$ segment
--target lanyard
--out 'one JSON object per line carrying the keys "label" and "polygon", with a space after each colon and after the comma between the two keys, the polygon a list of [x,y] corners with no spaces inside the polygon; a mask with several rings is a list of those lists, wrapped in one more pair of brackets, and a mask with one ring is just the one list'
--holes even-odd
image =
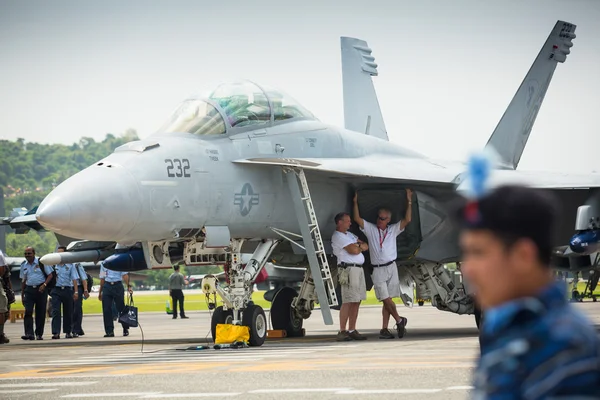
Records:
{"label": "lanyard", "polygon": [[384,242],[388,233],[388,228],[390,227],[386,227],[385,234],[384,232],[383,239],[381,235],[381,230],[378,228],[379,237],[380,249],[382,249],[383,242]]}

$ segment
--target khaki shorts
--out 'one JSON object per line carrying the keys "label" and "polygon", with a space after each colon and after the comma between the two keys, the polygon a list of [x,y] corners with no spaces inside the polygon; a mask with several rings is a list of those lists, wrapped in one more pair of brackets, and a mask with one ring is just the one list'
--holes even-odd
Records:
{"label": "khaki shorts", "polygon": [[366,299],[366,286],[364,272],[362,267],[348,267],[347,270],[349,274],[349,281],[348,285],[341,285],[342,297],[342,303],[352,303],[359,302]]}
{"label": "khaki shorts", "polygon": [[376,296],[376,297],[380,302],[388,298],[396,298],[401,296],[400,284],[398,274],[398,269],[395,262],[385,267],[374,267],[373,269],[372,278]]}
{"label": "khaki shorts", "polygon": [[0,314],[3,313],[7,313],[8,311],[8,300],[5,293],[2,282],[0,279]]}

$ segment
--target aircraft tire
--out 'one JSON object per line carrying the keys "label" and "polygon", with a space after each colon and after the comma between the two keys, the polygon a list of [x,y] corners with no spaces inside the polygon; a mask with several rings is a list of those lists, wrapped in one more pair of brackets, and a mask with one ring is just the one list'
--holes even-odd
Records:
{"label": "aircraft tire", "polygon": [[242,319],[242,324],[249,327],[250,335],[249,346],[262,346],[266,339],[267,335],[267,320],[263,309],[259,306],[250,303],[243,312]]}
{"label": "aircraft tire", "polygon": [[231,324],[233,320],[233,310],[224,310],[222,306],[218,306],[215,310],[212,315],[211,322],[211,333],[214,342],[216,339],[216,326],[219,324]]}
{"label": "aircraft tire", "polygon": [[291,305],[295,297],[297,296],[297,292],[292,287],[283,287],[274,295],[270,311],[271,324],[274,330],[285,330],[287,334],[287,337],[300,337],[304,336],[303,321],[301,317],[292,314],[293,312]]}

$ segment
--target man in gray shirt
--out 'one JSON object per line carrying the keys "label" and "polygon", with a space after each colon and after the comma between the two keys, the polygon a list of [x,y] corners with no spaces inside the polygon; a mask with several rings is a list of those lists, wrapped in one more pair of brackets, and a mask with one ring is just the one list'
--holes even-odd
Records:
{"label": "man in gray shirt", "polygon": [[179,300],[180,315],[182,319],[188,319],[184,312],[184,295],[182,290],[185,284],[184,276],[179,272],[179,265],[174,265],[174,272],[170,275],[169,280],[169,293],[172,298],[173,304],[173,319],[177,319],[177,304]]}

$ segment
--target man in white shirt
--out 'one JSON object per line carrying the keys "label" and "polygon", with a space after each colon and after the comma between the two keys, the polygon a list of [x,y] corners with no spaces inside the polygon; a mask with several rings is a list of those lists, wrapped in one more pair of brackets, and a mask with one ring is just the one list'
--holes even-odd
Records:
{"label": "man in white shirt", "polygon": [[374,224],[364,220],[360,217],[358,205],[358,192],[354,198],[354,219],[370,243],[370,260],[373,267],[372,279],[377,299],[383,302],[383,323],[379,339],[391,339],[395,337],[388,329],[390,315],[394,317],[399,338],[404,337],[407,319],[398,315],[395,302],[391,299],[401,296],[400,284],[396,262],[397,254],[396,237],[400,235],[411,220],[412,212],[412,193],[411,189],[406,189],[408,204],[404,219],[394,224],[389,225],[391,218],[391,211],[384,208],[378,209],[378,221]]}
{"label": "man in white shirt", "polygon": [[[338,270],[338,276],[344,273],[347,277],[347,282],[340,283],[342,291],[342,305],[340,309],[340,330],[336,339],[337,341],[360,340],[364,340],[367,338],[361,335],[356,329],[356,323],[361,300],[366,300],[366,286],[364,272],[362,266],[365,260],[364,256],[362,252],[368,250],[368,245],[359,240],[357,236],[348,231],[351,224],[350,214],[342,212],[335,216],[336,230],[333,235],[331,242],[334,254],[337,258]],[[348,330],[345,329],[348,322]]]}

